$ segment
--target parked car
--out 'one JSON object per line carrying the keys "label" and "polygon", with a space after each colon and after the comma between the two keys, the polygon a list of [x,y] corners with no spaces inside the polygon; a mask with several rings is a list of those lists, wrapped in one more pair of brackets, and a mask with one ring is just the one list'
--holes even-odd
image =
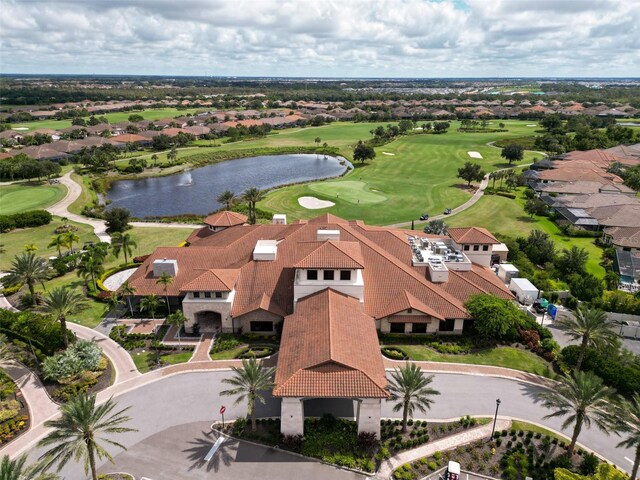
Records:
{"label": "parked car", "polygon": [[422,221],[428,220],[429,218],[429,214],[427,213],[423,213],[420,217],[419,219]]}
{"label": "parked car", "polygon": [[446,210],[445,208],[444,214],[447,215],[451,214],[452,213],[452,209],[448,208]]}
{"label": "parked car", "polygon": [[445,480],[459,480],[460,476],[460,464],[457,462],[453,461],[449,461],[448,466],[446,472]]}

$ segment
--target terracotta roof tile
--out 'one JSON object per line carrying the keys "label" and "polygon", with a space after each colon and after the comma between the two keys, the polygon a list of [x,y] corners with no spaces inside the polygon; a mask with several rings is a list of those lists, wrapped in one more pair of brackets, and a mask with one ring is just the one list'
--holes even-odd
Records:
{"label": "terracotta roof tile", "polygon": [[227,227],[239,225],[246,223],[248,217],[242,214],[236,212],[226,211],[221,211],[210,215],[205,218],[204,221],[205,224],[215,227]]}
{"label": "terracotta roof tile", "polygon": [[194,291],[215,291],[226,292],[231,291],[234,287],[238,278],[240,270],[238,269],[210,269],[189,282],[185,283],[180,289],[181,292]]}
{"label": "terracotta roof tile", "polygon": [[447,229],[449,235],[457,244],[499,244],[500,242],[486,229],[479,227],[452,228],[452,227]]}
{"label": "terracotta roof tile", "polygon": [[320,243],[320,245],[295,265],[295,268],[314,268],[359,269],[364,268],[362,256],[359,242],[332,241],[330,240]]}

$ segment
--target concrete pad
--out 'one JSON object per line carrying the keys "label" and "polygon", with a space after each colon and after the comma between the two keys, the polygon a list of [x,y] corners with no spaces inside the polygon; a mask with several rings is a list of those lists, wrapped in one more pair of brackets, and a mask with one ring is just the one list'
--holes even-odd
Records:
{"label": "concrete pad", "polygon": [[330,201],[322,200],[315,197],[307,196],[298,198],[298,203],[303,207],[309,209],[321,209],[331,207],[335,205],[335,203]]}
{"label": "concrete pad", "polygon": [[469,157],[479,159],[483,159],[482,155],[478,152],[474,151],[470,151],[466,153],[468,153]]}
{"label": "concrete pad", "polygon": [[137,269],[137,267],[132,268],[118,272],[108,277],[103,283],[106,288],[112,291],[118,290],[122,284],[130,278]]}

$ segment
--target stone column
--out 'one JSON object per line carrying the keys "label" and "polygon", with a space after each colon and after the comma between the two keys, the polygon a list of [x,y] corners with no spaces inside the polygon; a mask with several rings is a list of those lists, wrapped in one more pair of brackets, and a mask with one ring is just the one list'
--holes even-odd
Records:
{"label": "stone column", "polygon": [[358,434],[362,432],[371,432],[375,433],[377,439],[381,438],[380,437],[381,400],[378,398],[365,398],[360,400],[357,417],[358,429]]}
{"label": "stone column", "polygon": [[281,433],[284,435],[304,435],[304,410],[302,398],[296,397],[283,397],[281,400]]}

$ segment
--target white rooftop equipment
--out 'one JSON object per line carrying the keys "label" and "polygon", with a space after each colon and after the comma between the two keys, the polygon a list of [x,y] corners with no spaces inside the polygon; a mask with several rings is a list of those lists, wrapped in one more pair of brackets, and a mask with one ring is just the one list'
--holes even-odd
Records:
{"label": "white rooftop equipment", "polygon": [[511,279],[519,276],[519,269],[512,264],[506,263],[498,264],[497,269],[497,276],[505,283],[509,284]]}
{"label": "white rooftop equipment", "polygon": [[317,241],[324,241],[328,240],[339,241],[340,239],[340,230],[330,230],[320,229],[318,230],[317,231]]}
{"label": "white rooftop equipment", "polygon": [[272,261],[276,260],[277,252],[277,240],[258,240],[254,249],[253,254],[253,261]]}
{"label": "white rooftop equipment", "polygon": [[279,225],[286,225],[287,223],[287,218],[286,214],[274,214],[272,218],[272,224]]}
{"label": "white rooftop equipment", "polygon": [[533,303],[534,300],[538,298],[539,294],[539,290],[526,278],[512,278],[509,285],[509,290],[514,293],[520,303],[527,305]]}
{"label": "white rooftop equipment", "polygon": [[178,272],[178,265],[177,260],[164,258],[165,259],[160,259],[154,260],[153,265],[153,273],[154,277],[160,277],[164,273],[172,277],[176,276]]}

